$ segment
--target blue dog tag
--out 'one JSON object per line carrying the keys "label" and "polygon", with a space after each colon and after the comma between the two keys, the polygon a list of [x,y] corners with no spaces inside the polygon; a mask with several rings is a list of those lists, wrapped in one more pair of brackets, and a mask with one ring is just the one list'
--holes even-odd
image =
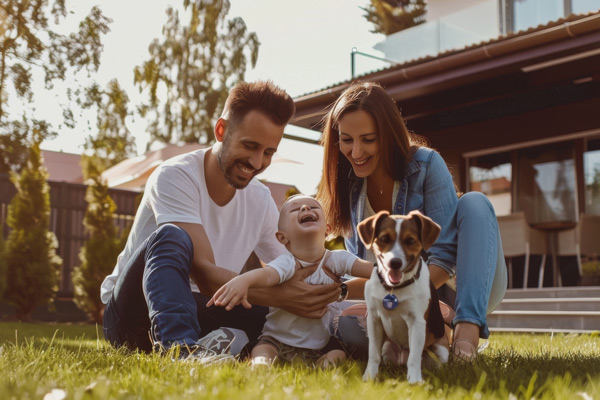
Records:
{"label": "blue dog tag", "polygon": [[383,303],[383,307],[388,310],[392,310],[394,309],[398,306],[399,302],[397,298],[394,294],[389,294],[384,297],[384,298],[382,302]]}

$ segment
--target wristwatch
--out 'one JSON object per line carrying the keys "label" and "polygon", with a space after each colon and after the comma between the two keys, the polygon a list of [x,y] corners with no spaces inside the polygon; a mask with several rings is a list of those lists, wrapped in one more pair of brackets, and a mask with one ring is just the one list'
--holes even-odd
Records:
{"label": "wristwatch", "polygon": [[341,302],[345,300],[348,296],[348,288],[346,284],[344,283],[343,282],[340,286],[341,292],[339,297],[337,300],[337,302]]}

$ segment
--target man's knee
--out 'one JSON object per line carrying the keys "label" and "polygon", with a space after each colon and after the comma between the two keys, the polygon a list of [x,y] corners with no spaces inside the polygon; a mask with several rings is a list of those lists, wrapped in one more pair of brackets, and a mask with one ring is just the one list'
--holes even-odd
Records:
{"label": "man's knee", "polygon": [[155,243],[159,242],[162,243],[167,243],[187,253],[190,258],[193,256],[193,244],[189,234],[185,230],[178,226],[173,224],[165,224],[158,227],[154,234],[152,241]]}

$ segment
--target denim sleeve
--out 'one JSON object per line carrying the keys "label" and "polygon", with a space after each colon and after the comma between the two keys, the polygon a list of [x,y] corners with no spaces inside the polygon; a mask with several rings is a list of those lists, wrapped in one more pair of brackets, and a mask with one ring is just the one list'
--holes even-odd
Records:
{"label": "denim sleeve", "polygon": [[346,250],[355,255],[358,256],[357,252],[358,252],[357,246],[356,243],[357,239],[356,237],[357,235],[355,229],[353,229],[352,236],[348,237],[349,238],[344,238],[344,242],[345,244]]}
{"label": "denim sleeve", "polygon": [[458,202],[458,198],[452,177],[443,158],[437,152],[433,152],[423,183],[424,214],[429,217],[441,226],[441,231],[435,243],[428,251],[428,263],[437,265],[442,268],[452,277],[456,274],[456,265],[457,237],[455,216]]}

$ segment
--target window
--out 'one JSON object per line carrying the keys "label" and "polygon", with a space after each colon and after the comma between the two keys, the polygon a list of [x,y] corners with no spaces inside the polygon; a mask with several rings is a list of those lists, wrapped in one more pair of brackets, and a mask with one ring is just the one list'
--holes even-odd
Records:
{"label": "window", "polygon": [[513,31],[525,30],[529,28],[544,24],[550,21],[557,20],[565,14],[563,0],[515,0],[514,3],[513,16],[514,20]]}
{"label": "window", "polygon": [[510,157],[510,153],[501,153],[473,158],[469,160],[469,176],[470,190],[484,193],[488,198],[492,204],[497,215],[507,215],[511,213],[511,205],[512,201],[511,192],[511,178],[512,170]]}
{"label": "window", "polygon": [[503,12],[504,27],[503,31],[504,33],[520,31],[553,21],[572,14],[578,14],[600,10],[600,0],[501,0]]}
{"label": "window", "polygon": [[571,13],[583,13],[600,9],[600,0],[572,0],[572,8]]}
{"label": "window", "polygon": [[600,139],[596,139],[588,141],[587,150],[584,154],[584,169],[585,191],[585,213],[590,214],[600,215]]}
{"label": "window", "polygon": [[518,194],[519,208],[524,211],[527,221],[531,224],[553,222],[574,222],[578,220],[577,194],[574,155],[574,142],[563,142],[550,145],[539,146],[518,151]]}

